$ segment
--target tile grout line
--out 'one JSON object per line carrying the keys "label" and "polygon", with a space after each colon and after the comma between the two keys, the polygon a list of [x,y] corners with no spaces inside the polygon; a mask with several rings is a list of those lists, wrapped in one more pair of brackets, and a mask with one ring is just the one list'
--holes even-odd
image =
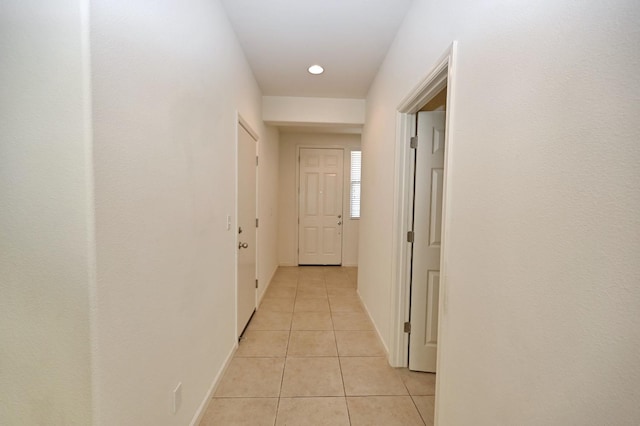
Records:
{"label": "tile grout line", "polygon": [[[286,370],[288,355],[289,347],[291,339],[291,335],[293,320],[294,311],[292,313],[288,333],[289,333],[285,355],[283,368],[278,396],[275,415],[274,420],[274,426],[276,426],[277,423],[282,391],[284,380],[285,368]],[[295,302],[297,298],[298,283],[298,279],[296,279],[296,290],[294,298],[294,310],[295,312]]]}
{"label": "tile grout line", "polygon": [[414,399],[414,395],[411,392],[405,381],[401,376],[399,372],[396,372],[396,374],[401,377],[400,378],[405,388],[406,389],[411,401],[424,425],[426,425],[426,421],[423,416],[416,403]]}
{"label": "tile grout line", "polygon": [[[345,381],[342,366],[340,353],[338,351],[338,360],[343,387],[345,405],[347,410],[347,416],[349,424],[350,425],[352,424],[351,420],[351,416],[348,403],[347,396]],[[330,308],[330,312],[332,323],[333,325],[333,311],[331,308],[331,304],[329,303]],[[335,324],[334,326],[334,339],[335,337]],[[337,337],[336,339],[336,351],[337,349]]]}
{"label": "tile grout line", "polygon": [[334,311],[332,308],[331,299],[329,295],[328,289],[326,286],[326,280],[325,283],[325,290],[327,294],[327,298],[329,307],[331,324],[335,342],[339,368],[340,370],[340,375],[343,387],[344,399],[345,406],[347,411],[347,419],[350,426],[352,424],[348,401],[347,400],[347,396],[345,383],[344,376],[342,368],[340,352],[339,352],[336,334],[335,325],[333,318]]}
{"label": "tile grout line", "polygon": [[423,416],[419,409],[418,408],[413,395],[409,394],[409,396],[421,419],[424,424],[426,425],[426,421]]}

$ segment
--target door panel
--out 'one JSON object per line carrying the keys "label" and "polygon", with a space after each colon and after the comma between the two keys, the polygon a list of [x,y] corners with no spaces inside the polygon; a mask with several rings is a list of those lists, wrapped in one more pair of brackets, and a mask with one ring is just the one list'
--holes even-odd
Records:
{"label": "door panel", "polygon": [[411,307],[410,312],[411,329],[409,349],[409,366],[410,370],[436,372],[436,362],[438,331],[438,314],[440,275],[440,261],[444,164],[445,112],[418,112],[418,147],[416,151],[414,209],[414,221],[413,225],[414,235],[411,284]]}
{"label": "door panel", "polygon": [[305,201],[305,208],[306,214],[311,216],[315,216],[319,214],[319,194],[320,196],[319,175],[316,173],[310,173],[305,176],[305,188],[304,192],[308,195]]}
{"label": "door panel", "polygon": [[337,192],[338,188],[342,189],[342,182],[338,183],[336,174],[325,174],[324,177],[323,206],[325,215],[333,215],[337,216],[341,213],[338,212],[338,200],[342,205],[342,191],[340,191],[340,197],[339,201]]}
{"label": "door panel", "polygon": [[317,227],[306,227],[304,230],[305,249],[305,253],[311,254],[315,254],[319,252],[318,245],[318,240],[317,236],[319,231]]}
{"label": "door panel", "polygon": [[237,210],[238,220],[237,248],[238,250],[237,265],[237,336],[241,335],[256,307],[256,290],[255,286],[256,274],[256,213],[256,142],[250,134],[239,124],[238,131],[238,202]]}
{"label": "door panel", "polygon": [[336,253],[337,248],[336,248],[335,244],[339,237],[336,233],[336,228],[332,227],[330,228],[324,228],[323,231],[324,232],[323,239],[323,252],[328,254],[332,253]]}
{"label": "door panel", "polygon": [[444,170],[441,168],[432,168],[431,187],[431,198],[429,218],[430,222],[429,235],[429,245],[435,248],[439,248],[441,244],[442,211],[443,187],[443,174]]}
{"label": "door panel", "polygon": [[341,265],[342,249],[342,227],[343,189],[343,149],[326,149],[306,148],[300,150],[299,207],[299,239],[298,244],[299,250],[298,263],[309,265]]}
{"label": "door panel", "polygon": [[[424,344],[437,344],[438,326],[438,305],[437,303],[432,307],[434,308],[427,311],[427,322],[425,330]],[[427,285],[427,297],[424,302],[425,306],[430,306],[430,301],[439,301],[439,289],[440,275],[439,271],[429,271]]]}

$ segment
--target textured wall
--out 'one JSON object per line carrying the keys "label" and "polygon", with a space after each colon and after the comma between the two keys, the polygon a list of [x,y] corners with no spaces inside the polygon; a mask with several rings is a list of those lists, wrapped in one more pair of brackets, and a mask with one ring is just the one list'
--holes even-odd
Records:
{"label": "textured wall", "polygon": [[440,425],[591,425],[640,423],[638,383],[640,379],[640,215],[640,131],[637,118],[640,111],[640,29],[640,5],[634,1],[552,1],[520,2],[432,1],[415,1],[374,83],[367,100],[367,119],[363,135],[363,213],[361,221],[359,290],[383,335],[388,335],[392,248],[395,108],[430,69],[453,40],[460,40],[453,124],[451,128],[453,169],[450,183],[450,239],[446,242],[447,298],[441,324],[441,369],[437,403]]}
{"label": "textured wall", "polygon": [[91,193],[90,150],[88,102],[84,69],[87,58],[82,45],[87,33],[86,23],[83,19],[84,1],[13,1],[0,2],[0,152],[0,425],[86,425],[91,423],[91,393],[89,325],[89,294],[91,221],[90,208]]}
{"label": "textured wall", "polygon": [[276,125],[297,125],[301,124],[306,126],[311,124],[322,125],[337,125],[360,126],[364,123],[365,115],[365,101],[361,99],[320,98],[275,96],[264,96],[262,102],[264,121]]}
{"label": "textured wall", "polygon": [[[165,425],[188,424],[203,401],[215,377],[235,344],[235,223],[226,231],[226,215],[235,218],[236,200],[236,110],[264,138],[260,112],[261,94],[220,4],[216,1],[200,0],[144,2],[96,0],[91,5],[91,37],[96,188],[97,298],[96,338],[97,348],[95,364],[97,423],[101,425]],[[172,390],[182,382],[183,405],[177,415],[172,414]]]}

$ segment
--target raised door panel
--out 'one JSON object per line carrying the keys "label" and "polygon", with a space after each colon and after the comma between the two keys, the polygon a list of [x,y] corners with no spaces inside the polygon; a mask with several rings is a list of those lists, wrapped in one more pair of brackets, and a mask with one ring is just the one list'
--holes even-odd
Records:
{"label": "raised door panel", "polygon": [[341,210],[337,207],[341,204],[338,194],[343,192],[339,190],[339,183],[337,182],[338,178],[337,174],[333,173],[324,173],[323,192],[322,196],[323,200],[323,216],[333,216],[335,217],[339,215]]}
{"label": "raised door panel", "polygon": [[318,246],[318,241],[319,227],[304,227],[304,238],[305,242],[304,249],[304,253],[308,255],[313,255],[319,253]]}
{"label": "raised door panel", "polygon": [[442,211],[443,189],[443,168],[433,168],[431,171],[431,184],[429,220],[429,244],[431,247],[438,248],[441,246]]}
{"label": "raised door panel", "polygon": [[426,298],[424,302],[427,307],[427,323],[425,328],[424,341],[424,345],[437,345],[438,329],[438,309],[440,277],[440,271],[429,271],[428,274]]}
{"label": "raised door panel", "polygon": [[337,229],[333,227],[325,227],[323,230],[323,255],[332,255],[336,253],[337,249],[336,244],[338,240]]}
{"label": "raised door panel", "polygon": [[306,172],[303,179],[304,185],[303,193],[306,195],[303,205],[304,205],[303,216],[318,216],[320,213],[320,183],[319,174],[316,172]]}

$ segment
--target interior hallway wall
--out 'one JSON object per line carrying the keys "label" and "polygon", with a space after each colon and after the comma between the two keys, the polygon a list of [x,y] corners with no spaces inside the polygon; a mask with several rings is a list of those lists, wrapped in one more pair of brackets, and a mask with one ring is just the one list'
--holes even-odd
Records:
{"label": "interior hallway wall", "polygon": [[363,213],[360,232],[359,291],[388,345],[389,335],[396,123],[396,107],[438,60],[454,39],[459,41],[454,120],[451,127],[453,175],[448,183],[451,196],[448,212],[451,226],[446,243],[447,284],[441,320],[439,385],[436,411],[441,425],[591,425],[640,423],[638,399],[640,336],[640,175],[640,74],[640,2],[627,0],[609,2],[556,0],[512,2],[457,0],[415,0],[367,97],[367,117],[363,135]]}
{"label": "interior hallway wall", "polygon": [[[95,417],[97,425],[189,425],[236,342],[235,329],[236,179],[236,112],[240,113],[258,135],[263,150],[274,133],[266,131],[261,124],[261,93],[219,1],[199,0],[144,2],[97,0],[91,2],[91,49],[94,121],[97,261],[97,312],[95,320]],[[176,415],[172,413],[173,390],[182,382],[182,404]],[[234,219],[227,231],[227,214]]]}
{"label": "interior hallway wall", "polygon": [[343,266],[357,266],[358,254],[358,247],[359,219],[350,219],[349,201],[350,187],[350,150],[360,149],[360,135],[352,134],[282,133],[280,139],[280,157],[279,164],[280,168],[279,183],[279,228],[278,232],[279,256],[280,265],[292,266],[297,264],[297,224],[298,216],[297,193],[298,183],[296,171],[298,162],[297,155],[297,146],[316,147],[328,146],[344,148],[345,156],[344,190],[343,195],[343,253],[342,262]]}
{"label": "interior hallway wall", "polygon": [[84,16],[85,2],[8,0],[0,3],[0,379],[0,425],[86,425],[91,423],[91,400],[89,279],[92,269],[91,255],[88,251],[92,237],[90,140],[87,83],[85,69],[88,57],[83,45],[89,31]]}

